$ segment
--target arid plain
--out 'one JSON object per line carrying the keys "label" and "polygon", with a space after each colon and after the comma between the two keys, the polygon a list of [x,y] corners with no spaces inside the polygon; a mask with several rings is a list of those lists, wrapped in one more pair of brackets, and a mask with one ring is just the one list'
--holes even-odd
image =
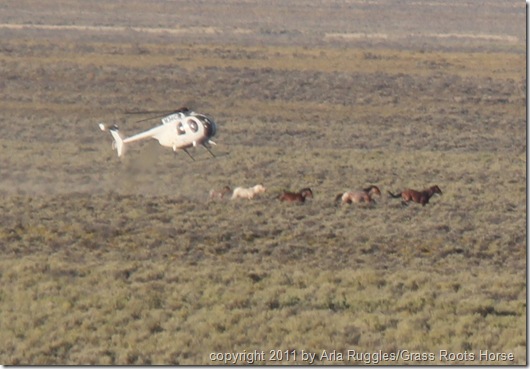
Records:
{"label": "arid plain", "polygon": [[[301,353],[314,353],[315,363],[340,364],[526,364],[526,241],[525,4],[511,1],[422,1],[188,1],[10,1],[0,3],[0,117],[2,157],[0,164],[1,221],[0,226],[0,363],[5,364],[218,364],[231,358],[222,353],[243,353],[238,363],[284,364],[307,363]],[[191,150],[197,161],[152,142],[133,144],[121,161],[111,148],[111,136],[98,130],[98,122],[117,123],[125,134],[137,133],[158,123],[123,114],[129,110],[170,110],[185,105],[214,117],[219,127],[214,159],[202,148]],[[250,186],[263,183],[268,192],[253,201],[207,201],[211,188]],[[444,191],[424,207],[417,204],[406,206],[386,194],[408,187],[420,189],[436,184]],[[339,192],[378,185],[382,192],[375,204],[338,206],[333,200]],[[275,197],[283,190],[296,190],[310,186],[315,197],[300,205],[281,203]]]}

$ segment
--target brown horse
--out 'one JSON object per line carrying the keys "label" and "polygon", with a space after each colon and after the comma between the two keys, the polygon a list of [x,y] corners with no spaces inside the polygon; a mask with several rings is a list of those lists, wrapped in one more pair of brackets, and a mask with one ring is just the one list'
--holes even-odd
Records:
{"label": "brown horse", "polygon": [[221,190],[212,189],[209,194],[209,199],[212,200],[222,200],[226,194],[231,192],[232,191],[230,187],[228,186],[224,186]]}
{"label": "brown horse", "polygon": [[406,189],[398,194],[394,194],[389,191],[387,192],[394,198],[402,198],[402,204],[407,205],[411,201],[422,204],[423,207],[428,203],[430,198],[435,194],[439,194],[442,195],[442,192],[439,187],[436,185],[422,191],[418,191],[411,189]]}
{"label": "brown horse", "polygon": [[280,201],[293,202],[304,203],[307,197],[308,198],[313,198],[313,193],[311,189],[309,188],[304,188],[297,193],[293,192],[285,191],[277,197]]}
{"label": "brown horse", "polygon": [[372,185],[360,191],[350,191],[338,194],[335,198],[335,202],[341,200],[341,204],[362,203],[367,203],[376,202],[373,198],[374,194],[375,195],[381,196],[381,192],[377,186]]}

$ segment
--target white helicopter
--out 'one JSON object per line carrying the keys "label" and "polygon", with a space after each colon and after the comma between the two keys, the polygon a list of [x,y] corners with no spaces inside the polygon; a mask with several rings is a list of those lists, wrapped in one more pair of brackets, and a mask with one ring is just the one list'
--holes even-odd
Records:
{"label": "white helicopter", "polygon": [[[125,145],[137,141],[149,138],[157,139],[162,146],[173,148],[174,153],[180,150],[185,152],[194,160],[193,156],[186,149],[200,145],[203,145],[211,155],[215,157],[209,146],[210,144],[217,145],[210,138],[216,135],[217,126],[213,119],[205,115],[197,113],[185,107],[183,107],[169,113],[165,113],[161,119],[162,124],[148,130],[129,137],[124,138],[120,133],[116,124],[108,128],[114,140],[112,148],[117,150],[118,157],[122,157],[125,151]],[[99,128],[103,131],[107,131],[107,126],[103,123],[99,123]],[[138,121],[139,122],[161,117],[161,116],[145,119]],[[146,112],[131,112],[128,114],[142,114]]]}

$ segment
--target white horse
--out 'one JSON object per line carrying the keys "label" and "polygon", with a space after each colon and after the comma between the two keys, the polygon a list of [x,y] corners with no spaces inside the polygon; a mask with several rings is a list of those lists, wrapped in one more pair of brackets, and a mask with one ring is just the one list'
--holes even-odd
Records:
{"label": "white horse", "polygon": [[258,194],[263,193],[267,190],[266,189],[262,184],[259,184],[255,186],[250,188],[236,187],[233,191],[231,199],[233,200],[237,198],[244,198],[249,200],[254,198],[254,196]]}

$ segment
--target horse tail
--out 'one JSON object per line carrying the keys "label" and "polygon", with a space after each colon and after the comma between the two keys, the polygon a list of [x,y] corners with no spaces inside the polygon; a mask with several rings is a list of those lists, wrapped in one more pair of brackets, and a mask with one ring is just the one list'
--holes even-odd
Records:
{"label": "horse tail", "polygon": [[387,191],[392,198],[399,198],[401,197],[401,193],[395,194],[391,193],[393,192]]}

